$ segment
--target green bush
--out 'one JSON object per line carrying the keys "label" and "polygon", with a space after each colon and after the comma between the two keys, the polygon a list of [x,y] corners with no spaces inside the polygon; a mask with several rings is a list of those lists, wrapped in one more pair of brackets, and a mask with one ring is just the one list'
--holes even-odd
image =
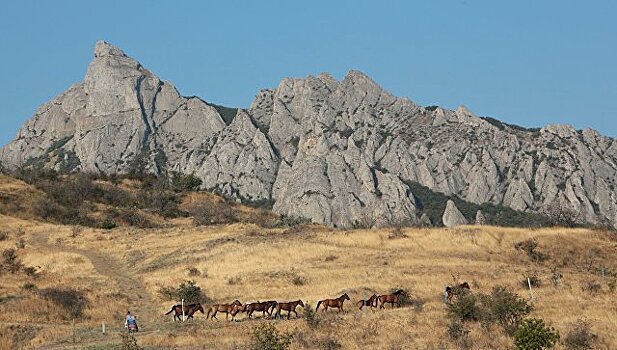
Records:
{"label": "green bush", "polygon": [[292,335],[279,332],[272,323],[263,323],[256,326],[253,329],[250,348],[253,350],[285,350],[289,348],[292,339]]}
{"label": "green bush", "polygon": [[190,304],[193,303],[201,302],[204,297],[201,287],[199,287],[194,281],[188,280],[181,283],[177,289],[177,295],[178,299],[184,299],[186,303]]}
{"label": "green bush", "polygon": [[310,303],[306,303],[304,309],[303,317],[309,327],[309,328],[314,329],[318,327],[321,321],[321,320],[317,314],[313,307]]}
{"label": "green bush", "polygon": [[519,242],[514,245],[515,249],[525,252],[534,262],[543,262],[549,258],[548,254],[541,252],[537,250],[538,244],[536,240],[532,239],[530,239],[523,241]]}
{"label": "green bush", "polygon": [[467,293],[455,299],[450,303],[448,305],[448,312],[457,319],[461,321],[477,321],[481,318],[482,310],[481,310],[475,295],[471,293]]}
{"label": "green bush", "polygon": [[523,321],[514,334],[514,342],[517,350],[540,350],[553,348],[560,337],[559,332],[552,327],[546,327],[542,319],[531,318]]}
{"label": "green bush", "polygon": [[201,179],[193,174],[186,175],[178,172],[172,172],[170,180],[172,189],[176,192],[183,192],[194,191],[198,190],[203,183]]}
{"label": "green bush", "polygon": [[498,286],[494,287],[491,294],[483,297],[483,302],[487,310],[486,316],[489,322],[494,322],[501,326],[507,334],[512,334],[516,331],[524,317],[525,317],[533,310],[533,306],[525,299],[503,287]]}

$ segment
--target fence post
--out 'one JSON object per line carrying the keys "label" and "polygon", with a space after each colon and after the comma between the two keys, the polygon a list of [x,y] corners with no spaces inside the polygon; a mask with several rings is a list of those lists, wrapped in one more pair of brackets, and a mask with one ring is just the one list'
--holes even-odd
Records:
{"label": "fence post", "polygon": [[184,299],[181,300],[182,316],[182,320],[184,323],[185,319],[185,314],[184,303]]}
{"label": "fence post", "polygon": [[531,302],[533,303],[534,299],[533,295],[532,290],[530,279],[529,277],[527,278],[529,289]]}
{"label": "fence post", "polygon": [[102,334],[106,334],[106,331],[105,324],[106,323],[102,322]]}
{"label": "fence post", "polygon": [[73,317],[72,322],[72,341],[74,345],[76,342],[76,333],[75,324],[75,320]]}

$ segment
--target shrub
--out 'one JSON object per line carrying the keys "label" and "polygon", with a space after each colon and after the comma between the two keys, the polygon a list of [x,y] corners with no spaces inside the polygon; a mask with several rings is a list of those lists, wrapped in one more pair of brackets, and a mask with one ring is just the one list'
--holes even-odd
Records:
{"label": "shrub", "polygon": [[111,218],[107,218],[101,222],[99,226],[101,229],[110,230],[115,228],[118,226],[116,222],[112,219]]}
{"label": "shrub", "polygon": [[598,294],[601,290],[602,286],[601,285],[598,281],[594,280],[585,280],[587,281],[583,281],[581,287],[582,291],[587,292],[591,294]]}
{"label": "shrub", "polygon": [[121,349],[124,350],[143,350],[143,348],[139,346],[135,337],[134,334],[130,333],[121,333],[122,341],[122,345]]}
{"label": "shrub", "polygon": [[524,241],[519,242],[514,245],[515,249],[525,252],[534,262],[541,262],[545,261],[549,258],[548,254],[541,252],[536,250],[538,246],[537,241],[533,239],[529,239]]}
{"label": "shrub", "polygon": [[22,269],[23,265],[21,261],[18,257],[15,249],[10,248],[2,251],[2,260],[0,264],[0,269],[3,271],[9,272],[13,274],[17,273],[18,271]]}
{"label": "shrub", "polygon": [[533,288],[538,288],[542,285],[542,281],[540,277],[539,276],[537,271],[532,271],[523,275],[523,279],[521,280],[521,284],[523,288],[528,288],[529,284],[530,283]]}
{"label": "shrub", "polygon": [[84,308],[88,305],[88,301],[82,291],[71,289],[51,288],[41,289],[39,294],[44,298],[63,308],[67,315],[72,318],[76,318],[82,316]]}
{"label": "shrub", "polygon": [[542,319],[531,318],[533,319],[524,320],[518,328],[514,335],[514,342],[517,350],[540,350],[553,348],[559,338],[559,332],[552,327],[546,327]]}
{"label": "shrub", "polygon": [[477,299],[475,295],[471,293],[467,293],[454,300],[448,304],[448,312],[457,319],[461,321],[476,321],[480,319],[481,315],[481,310],[478,304]]}
{"label": "shrub", "polygon": [[4,232],[5,231],[0,231],[0,241],[3,241],[7,239],[8,237],[8,233]]}
{"label": "shrub", "polygon": [[195,267],[188,267],[187,269],[189,277],[190,276],[200,276],[201,274],[200,270]]}
{"label": "shrub", "polygon": [[174,191],[179,192],[185,192],[198,190],[203,183],[201,179],[193,174],[187,175],[181,174],[183,173],[173,172],[171,175],[171,186]]}
{"label": "shrub", "polygon": [[226,202],[214,203],[208,203],[204,202],[196,205],[191,208],[190,213],[193,217],[197,225],[205,225],[224,224],[237,222],[238,219],[230,204]]}
{"label": "shrub", "polygon": [[37,277],[37,272],[36,268],[29,266],[31,267],[27,267],[23,268],[23,271],[27,276],[32,277]]}
{"label": "shrub", "polygon": [[20,238],[15,244],[18,249],[24,249],[26,246],[25,240],[22,238]]}
{"label": "shrub", "polygon": [[608,287],[610,292],[615,292],[615,291],[617,288],[617,279],[613,278],[607,284]]}
{"label": "shrub", "polygon": [[263,323],[256,326],[253,329],[250,348],[253,350],[285,350],[289,348],[292,339],[292,335],[279,332],[273,324],[269,323]]}
{"label": "shrub", "polygon": [[188,280],[181,283],[177,289],[177,297],[180,299],[184,299],[186,303],[194,303],[201,302],[204,298],[201,288],[197,285],[196,285],[194,281]]}
{"label": "shrub", "polygon": [[318,327],[321,321],[313,307],[310,303],[306,303],[304,308],[304,312],[303,317],[309,327],[309,328],[314,329]]}
{"label": "shrub", "polygon": [[597,341],[598,337],[597,335],[591,332],[589,323],[583,320],[578,320],[573,329],[570,330],[564,340],[564,343],[567,349],[572,350],[582,350],[593,349]]}
{"label": "shrub", "polygon": [[342,348],[342,344],[338,341],[330,336],[328,336],[324,338],[319,340],[318,345],[319,343],[319,348],[325,350],[331,350],[340,349]]}
{"label": "shrub", "polygon": [[292,279],[292,283],[297,286],[302,286],[307,284],[308,282],[308,278],[304,276],[300,275],[295,275]]}
{"label": "shrub", "polygon": [[459,321],[455,320],[456,321],[451,322],[447,330],[448,335],[455,344],[456,342],[457,348],[466,349],[471,348],[471,340],[469,337],[470,330],[465,326],[465,324]]}
{"label": "shrub", "polygon": [[171,287],[167,287],[161,286],[158,290],[158,294],[165,300],[176,300],[178,299],[177,294],[177,288]]}
{"label": "shrub", "polygon": [[233,277],[228,277],[227,282],[230,285],[237,285],[242,283],[242,279],[241,276],[231,276]]}
{"label": "shrub", "polygon": [[488,317],[487,321],[492,321],[500,325],[508,334],[512,334],[515,332],[523,318],[529,314],[533,310],[533,306],[525,299],[521,297],[517,294],[508,290],[504,287],[497,286],[493,288],[492,292],[489,296],[485,296],[484,299],[488,313],[487,317]]}
{"label": "shrub", "polygon": [[25,290],[26,291],[33,291],[37,289],[36,285],[32,283],[24,283],[26,284],[21,285],[21,289]]}

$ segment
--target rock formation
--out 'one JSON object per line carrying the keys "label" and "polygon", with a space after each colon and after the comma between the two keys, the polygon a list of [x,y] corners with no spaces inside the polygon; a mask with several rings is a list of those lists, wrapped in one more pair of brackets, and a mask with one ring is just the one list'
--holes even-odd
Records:
{"label": "rock formation", "polygon": [[486,225],[486,219],[484,215],[481,210],[478,210],[476,214],[475,221],[475,225]]}
{"label": "rock formation", "polygon": [[421,107],[404,98],[392,96],[364,74],[352,70],[341,82],[326,74],[299,79],[286,78],[274,89],[261,90],[249,108],[229,113],[196,97],[183,97],[171,83],[161,80],[121,50],[105,42],[98,42],[84,81],[76,84],[41,107],[21,129],[16,139],[0,150],[0,160],[5,167],[40,165],[61,170],[81,170],[108,173],[125,173],[135,168],[159,174],[169,171],[193,173],[203,179],[203,187],[245,201],[273,203],[273,210],[282,214],[308,217],[315,222],[343,227],[384,225],[395,222],[414,222],[422,214],[409,185],[418,182],[434,191],[475,203],[488,203],[507,206],[519,211],[544,212],[554,207],[565,208],[577,213],[587,222],[617,224],[617,141],[589,129],[578,131],[567,125],[550,125],[540,129],[527,129],[476,116],[464,107],[452,111],[437,107]]}
{"label": "rock formation", "polygon": [[447,227],[455,227],[455,226],[468,224],[468,221],[458,209],[455,204],[452,200],[448,200],[442,218],[443,225]]}

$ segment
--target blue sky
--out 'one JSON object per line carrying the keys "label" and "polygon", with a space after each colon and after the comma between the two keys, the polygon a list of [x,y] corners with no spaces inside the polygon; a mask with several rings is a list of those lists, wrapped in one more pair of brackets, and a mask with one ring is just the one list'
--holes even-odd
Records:
{"label": "blue sky", "polygon": [[328,72],[341,79],[351,69],[361,70],[395,95],[408,97],[420,105],[439,105],[452,109],[463,104],[477,114],[525,126],[539,126],[551,123],[569,123],[578,128],[592,127],[609,136],[617,136],[617,114],[614,106],[617,94],[617,1],[394,1],[160,1],[107,1],[98,2],[76,1],[4,1],[0,15],[0,122],[0,144],[4,144],[14,137],[20,125],[32,115],[38,106],[83,78],[97,40],[104,39],[122,48],[163,79],[173,82],[183,95],[197,95],[211,102],[236,107],[247,107],[260,88],[275,87],[284,76],[298,77]]}

